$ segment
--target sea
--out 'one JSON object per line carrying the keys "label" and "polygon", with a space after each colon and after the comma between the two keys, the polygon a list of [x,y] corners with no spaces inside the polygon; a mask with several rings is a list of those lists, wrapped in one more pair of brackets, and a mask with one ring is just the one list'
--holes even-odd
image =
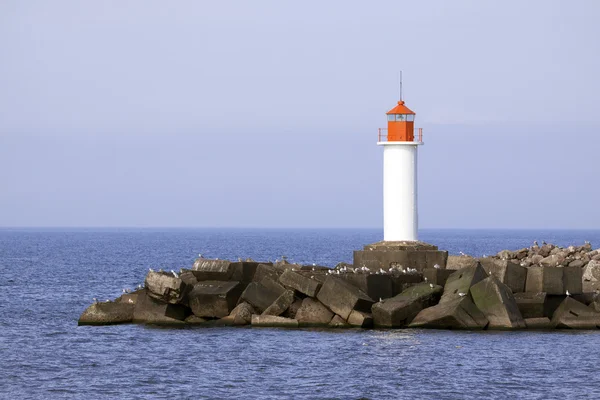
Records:
{"label": "sea", "polygon": [[[341,261],[352,262],[352,251],[382,239],[381,230],[355,229],[300,229],[278,230],[256,229],[6,229],[0,229],[0,399],[423,399],[585,399],[600,398],[600,331],[476,332],[421,330],[353,330],[204,327],[169,328],[137,325],[77,326],[78,317],[95,299],[112,299],[143,282],[148,268],[169,270],[190,267],[197,255],[235,260],[239,257],[270,261],[286,256],[288,261],[333,266]],[[590,241],[595,249],[600,243],[600,230],[422,230],[419,238],[453,254],[490,255],[504,249],[518,249],[542,240],[564,246]]]}

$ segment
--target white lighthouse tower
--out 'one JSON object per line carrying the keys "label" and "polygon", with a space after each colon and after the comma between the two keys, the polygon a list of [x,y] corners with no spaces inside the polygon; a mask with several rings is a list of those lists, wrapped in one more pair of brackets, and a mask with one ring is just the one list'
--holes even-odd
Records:
{"label": "white lighthouse tower", "polygon": [[414,133],[414,123],[415,113],[407,107],[401,99],[394,108],[387,112],[388,128],[379,130],[379,137],[377,145],[383,146],[383,196],[384,242],[418,241],[418,216],[417,171],[418,147],[423,144],[422,137],[422,129],[419,128],[416,139]]}

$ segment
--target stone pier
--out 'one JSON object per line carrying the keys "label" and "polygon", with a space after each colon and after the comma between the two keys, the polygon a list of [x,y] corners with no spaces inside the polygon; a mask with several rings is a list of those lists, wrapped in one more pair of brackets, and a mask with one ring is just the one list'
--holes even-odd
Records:
{"label": "stone pier", "polygon": [[440,269],[445,269],[448,257],[448,252],[439,250],[437,246],[423,242],[417,241],[405,241],[399,242],[382,241],[371,244],[365,245],[363,250],[354,251],[353,258],[353,267],[356,268],[366,267],[375,272],[381,269],[386,270],[393,267],[399,267],[415,269],[420,272],[427,268],[433,268],[436,264]]}

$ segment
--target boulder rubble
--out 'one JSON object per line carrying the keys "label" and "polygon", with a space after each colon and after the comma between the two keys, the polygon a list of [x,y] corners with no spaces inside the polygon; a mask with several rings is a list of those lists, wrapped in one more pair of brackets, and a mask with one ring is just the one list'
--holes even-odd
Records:
{"label": "boulder rubble", "polygon": [[600,327],[600,249],[593,250],[588,242],[581,246],[562,247],[551,244],[534,242],[532,247],[501,251],[495,255],[479,258],[466,255],[448,256],[443,265],[426,260],[422,265],[415,265],[416,255],[409,268],[394,262],[387,268],[341,263],[332,268],[322,266],[293,264],[285,260],[274,263],[197,258],[190,269],[166,272],[150,270],[136,291],[126,291],[114,301],[95,301],[80,316],[78,325],[105,325],[127,323],[206,326],[240,326],[293,328],[314,327],[337,328],[417,328],[487,330],[546,329],[596,329]]}

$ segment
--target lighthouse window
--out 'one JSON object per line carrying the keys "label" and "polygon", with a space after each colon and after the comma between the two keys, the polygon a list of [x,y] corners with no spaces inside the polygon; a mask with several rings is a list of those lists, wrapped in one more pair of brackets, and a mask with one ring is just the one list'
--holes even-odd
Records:
{"label": "lighthouse window", "polygon": [[406,116],[406,120],[410,122],[414,121],[414,117],[416,117],[412,114],[410,114]]}
{"label": "lighthouse window", "polygon": [[395,115],[391,114],[389,115],[388,116],[388,121],[395,121]]}
{"label": "lighthouse window", "polygon": [[397,114],[396,117],[396,121],[404,121],[406,116],[402,114]]}

